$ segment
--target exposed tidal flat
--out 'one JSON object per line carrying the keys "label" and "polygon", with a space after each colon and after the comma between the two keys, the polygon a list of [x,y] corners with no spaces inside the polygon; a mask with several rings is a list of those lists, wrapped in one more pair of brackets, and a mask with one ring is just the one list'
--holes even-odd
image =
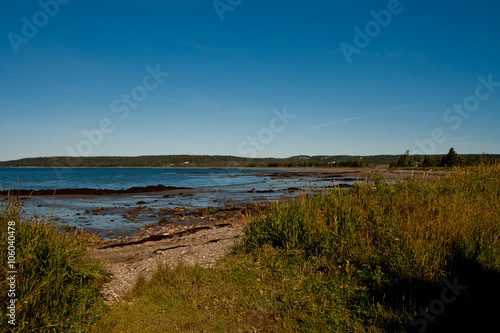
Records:
{"label": "exposed tidal flat", "polygon": [[[4,198],[9,189],[13,194],[20,195],[24,203],[24,209],[28,214],[49,215],[54,217],[56,224],[91,232],[106,240],[134,235],[155,226],[179,223],[192,224],[231,216],[235,214],[278,199],[297,195],[306,188],[316,189],[337,186],[349,187],[356,182],[368,180],[376,170],[355,168],[331,169],[300,169],[286,168],[277,170],[273,168],[253,169],[196,168],[76,168],[63,170],[63,174],[53,168],[9,168],[0,170],[0,182]],[[384,170],[384,177],[391,181],[415,175],[415,171],[408,172]],[[443,176],[441,172],[431,174],[419,173],[428,177]]]}
{"label": "exposed tidal flat", "polygon": [[292,170],[240,169],[186,168],[174,169],[104,168],[77,168],[64,170],[64,176],[50,168],[10,168],[0,170],[0,183],[4,189],[2,193],[5,198],[8,191],[23,198],[25,212],[30,214],[49,215],[55,218],[56,224],[83,229],[97,234],[104,239],[109,239],[133,235],[145,227],[182,221],[196,223],[201,219],[217,218],[228,215],[227,211],[234,212],[275,199],[296,194],[306,186],[319,187],[328,187],[339,181],[343,184],[352,184],[355,179],[344,175],[340,172],[316,171],[299,172]]}

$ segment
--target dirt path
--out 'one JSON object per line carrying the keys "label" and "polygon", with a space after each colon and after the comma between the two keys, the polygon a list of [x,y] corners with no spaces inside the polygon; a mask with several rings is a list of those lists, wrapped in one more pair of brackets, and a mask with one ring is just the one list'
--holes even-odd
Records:
{"label": "dirt path", "polygon": [[89,250],[91,257],[97,260],[102,260],[106,262],[106,267],[111,273],[111,281],[105,285],[101,293],[108,304],[122,301],[124,296],[132,289],[140,273],[147,279],[151,278],[160,263],[174,268],[180,261],[188,265],[199,265],[203,267],[211,267],[218,260],[229,253],[234,246],[240,241],[243,230],[242,216],[236,216],[224,221],[219,220],[209,224],[198,225],[170,228],[164,227],[146,237],[106,242]]}

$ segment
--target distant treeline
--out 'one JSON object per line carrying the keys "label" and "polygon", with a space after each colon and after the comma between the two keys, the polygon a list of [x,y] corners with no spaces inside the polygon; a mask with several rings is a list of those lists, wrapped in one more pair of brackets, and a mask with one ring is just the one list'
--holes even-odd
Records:
{"label": "distant treeline", "polygon": [[[0,167],[108,167],[192,167],[231,168],[250,168],[269,167],[282,168],[286,167],[297,168],[319,167],[324,168],[347,167],[364,167],[385,165],[402,166],[420,166],[426,157],[421,156],[417,157],[407,154],[402,157],[395,155],[382,155],[360,156],[343,155],[329,156],[324,155],[312,156],[303,155],[286,158],[251,158],[217,155],[157,155],[128,157],[110,156],[82,157],[47,157],[27,158],[16,160],[0,162]],[[481,155],[463,155],[470,159],[499,159],[500,155]],[[442,156],[430,156],[434,160]],[[401,162],[393,162],[399,158]]]}
{"label": "distant treeline", "polygon": [[409,150],[407,150],[405,154],[399,156],[398,160],[390,163],[390,167],[421,167],[425,168],[436,167],[471,166],[482,164],[496,163],[500,161],[500,155],[496,154],[470,154],[458,155],[452,146],[447,154],[443,155],[427,155],[423,156],[419,155],[410,155]]}
{"label": "distant treeline", "polygon": [[110,156],[88,157],[64,157],[60,156],[52,157],[43,157],[29,158],[0,162],[0,167],[213,167],[217,168],[262,167],[296,167],[300,168],[307,167],[361,167],[373,165],[388,164],[397,156],[393,155],[359,156],[337,155],[339,156],[295,156],[287,158],[249,158],[232,156],[212,155],[155,155],[153,156],[142,156],[126,157]]}

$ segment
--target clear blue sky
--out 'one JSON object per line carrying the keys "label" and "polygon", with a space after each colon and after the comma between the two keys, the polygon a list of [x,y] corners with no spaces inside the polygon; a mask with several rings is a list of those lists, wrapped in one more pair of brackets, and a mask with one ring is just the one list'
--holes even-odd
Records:
{"label": "clear blue sky", "polygon": [[[500,0],[464,1],[396,0],[374,1],[214,0],[142,1],[52,0],[32,1],[5,0],[0,3],[0,160],[42,156],[84,155],[217,154],[242,156],[281,157],[296,155],[352,155],[399,154],[408,149],[412,152],[445,153],[453,146],[458,153],[500,153]],[[452,109],[465,103],[467,109]]]}

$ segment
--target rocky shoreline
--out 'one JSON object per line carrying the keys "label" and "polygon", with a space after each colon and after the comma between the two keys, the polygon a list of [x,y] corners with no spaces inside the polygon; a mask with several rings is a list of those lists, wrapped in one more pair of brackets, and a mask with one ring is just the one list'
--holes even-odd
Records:
{"label": "rocky shoreline", "polygon": [[[199,265],[203,267],[211,267],[221,258],[229,253],[233,247],[241,241],[245,224],[249,223],[247,217],[256,211],[265,209],[265,204],[258,204],[249,202],[236,204],[230,201],[225,203],[221,208],[211,207],[205,207],[191,210],[181,207],[177,207],[173,209],[165,208],[154,211],[143,202],[136,202],[140,206],[127,210],[124,214],[133,219],[139,214],[150,213],[157,217],[158,223],[145,226],[140,233],[130,237],[118,238],[110,241],[102,242],[98,238],[94,238],[95,245],[89,248],[89,253],[92,258],[105,262],[107,269],[112,273],[112,280],[103,288],[102,295],[108,304],[122,301],[124,297],[133,287],[140,273],[147,279],[153,275],[159,264],[175,267],[180,261],[188,265]],[[375,170],[365,170],[357,173],[350,171],[334,174],[322,171],[285,173],[274,172],[266,175],[275,179],[291,179],[301,177],[306,177],[324,180],[347,180],[368,179]],[[422,177],[429,179],[444,177],[447,173],[441,172],[427,172],[399,171],[393,172],[382,169],[381,174],[383,178],[390,180],[405,179],[411,177]],[[94,214],[102,214],[106,212],[102,207],[89,213]],[[254,189],[252,193],[260,193]],[[297,188],[291,191],[302,190]]]}
{"label": "rocky shoreline", "polygon": [[84,188],[66,188],[50,190],[51,189],[33,190],[6,190],[4,189],[0,191],[0,196],[5,196],[10,193],[15,195],[28,196],[73,196],[77,195],[82,196],[100,196],[107,195],[130,194],[135,194],[152,193],[183,190],[193,190],[190,188],[166,186],[160,184],[155,186],[154,185],[142,187],[134,187],[123,190],[100,189]]}
{"label": "rocky shoreline", "polygon": [[[403,180],[412,177],[421,177],[430,180],[446,176],[446,172],[430,172],[373,168],[368,169],[288,170],[271,170],[261,175],[268,178],[269,182],[239,186],[202,189],[170,187],[161,185],[129,188],[124,190],[110,190],[81,188],[27,191],[10,191],[11,195],[23,196],[34,207],[42,208],[52,204],[65,205],[66,210],[80,227],[65,227],[66,231],[78,234],[89,243],[88,252],[92,259],[104,262],[111,275],[111,281],[104,287],[102,294],[107,303],[121,302],[124,296],[131,290],[140,274],[149,279],[160,264],[175,267],[181,260],[184,264],[211,267],[241,241],[245,224],[249,223],[248,216],[264,209],[270,201],[301,194],[305,187],[312,189],[318,188],[349,187],[357,181],[364,181],[374,176],[391,181]],[[92,226],[112,226],[114,231],[100,232],[105,238],[100,238],[93,232],[83,231],[84,224],[86,229],[92,231]],[[8,192],[4,189],[0,196],[5,196]]]}
{"label": "rocky shoreline", "polygon": [[131,291],[140,274],[146,279],[150,279],[160,264],[173,268],[180,262],[189,265],[199,265],[206,268],[211,267],[220,259],[229,253],[233,247],[239,243],[243,234],[244,216],[240,214],[224,220],[211,220],[185,225],[157,227],[149,231],[147,235],[130,237],[122,240],[115,240],[101,243],[87,249],[89,254],[94,260],[106,262],[106,268],[111,274],[111,281],[105,285],[101,292],[105,301],[110,304],[122,301],[124,296]]}

